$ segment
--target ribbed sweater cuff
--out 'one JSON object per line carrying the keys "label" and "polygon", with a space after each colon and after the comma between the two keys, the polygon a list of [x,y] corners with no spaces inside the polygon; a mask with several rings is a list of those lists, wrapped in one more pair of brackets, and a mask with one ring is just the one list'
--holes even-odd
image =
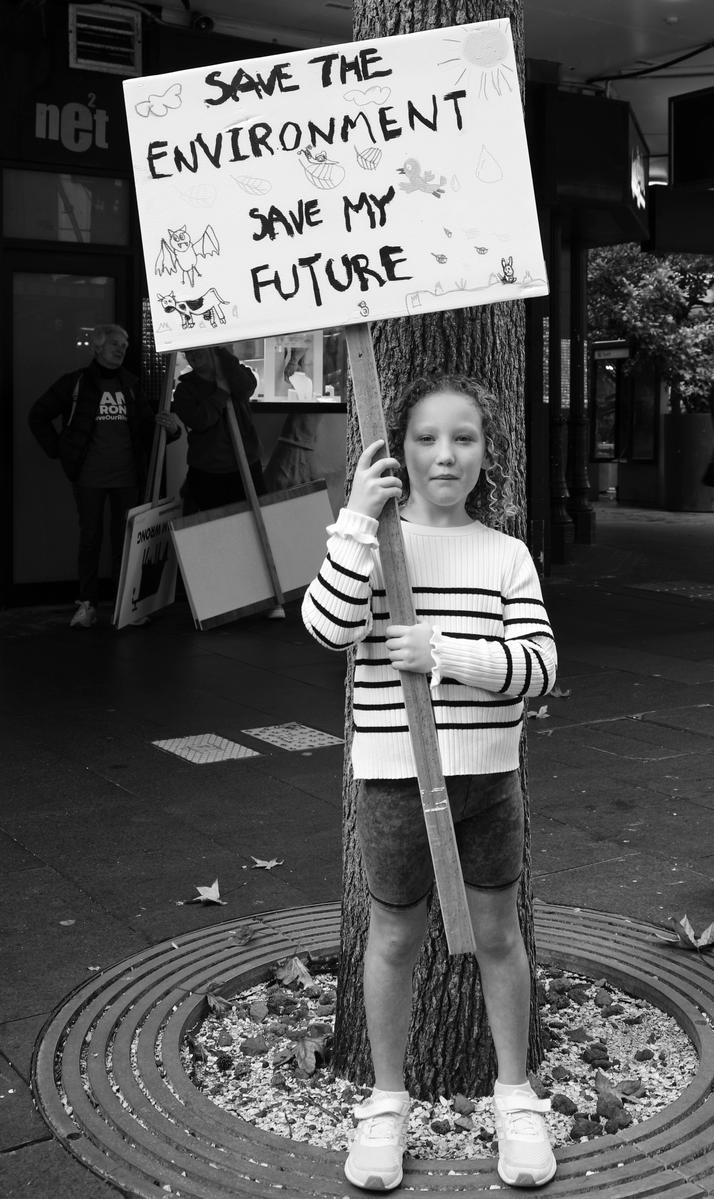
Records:
{"label": "ribbed sweater cuff", "polygon": [[376,549],[378,545],[377,535],[378,525],[377,520],[351,509],[341,508],[335,523],[327,527],[327,533],[329,537],[336,536],[341,538],[353,540]]}
{"label": "ribbed sweater cuff", "polygon": [[434,663],[429,687],[434,688],[440,684],[443,677],[452,678],[468,686],[478,686],[487,690],[498,691],[503,683],[504,665],[501,654],[495,661],[491,650],[484,647],[481,657],[474,642],[469,642],[468,647],[459,639],[449,637],[444,635],[439,628],[435,626],[430,643]]}

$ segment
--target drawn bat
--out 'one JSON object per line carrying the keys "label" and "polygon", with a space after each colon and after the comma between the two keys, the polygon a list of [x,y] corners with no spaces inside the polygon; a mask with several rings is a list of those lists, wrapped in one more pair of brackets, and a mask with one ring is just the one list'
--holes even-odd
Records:
{"label": "drawn bat", "polygon": [[160,249],[155,265],[155,271],[157,275],[181,272],[181,283],[193,288],[196,276],[200,277],[201,273],[198,269],[197,262],[199,257],[207,257],[220,253],[220,246],[216,235],[211,225],[207,225],[200,237],[193,242],[185,225],[176,230],[168,230],[168,241],[162,237]]}

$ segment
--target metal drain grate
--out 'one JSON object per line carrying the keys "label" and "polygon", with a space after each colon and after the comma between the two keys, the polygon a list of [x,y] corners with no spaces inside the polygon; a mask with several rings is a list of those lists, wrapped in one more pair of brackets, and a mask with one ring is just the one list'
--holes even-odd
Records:
{"label": "metal drain grate", "polygon": [[258,740],[264,741],[276,747],[290,751],[297,751],[342,744],[342,739],[309,727],[296,722],[289,722],[283,724],[243,730],[248,735]]}
{"label": "metal drain grate", "polygon": [[154,746],[166,752],[171,753],[197,765],[209,764],[222,761],[259,756],[258,752],[245,746],[231,741],[212,733],[153,741]]}
{"label": "metal drain grate", "polygon": [[[68,1150],[91,1170],[129,1195],[149,1199],[273,1199],[281,1191],[291,1199],[341,1199],[352,1191],[343,1176],[343,1155],[265,1132],[217,1107],[193,1086],[181,1065],[180,1050],[187,1030],[198,1024],[206,1009],[205,993],[232,994],[266,977],[274,961],[299,952],[335,951],[339,942],[339,904],[327,904],[274,912],[217,925],[160,944],[114,966],[75,990],[55,1012],[40,1036],[33,1059],[33,1088],[36,1102],[50,1128]],[[655,927],[605,913],[540,904],[534,909],[540,959],[596,978],[603,977],[671,1013],[691,1037],[700,1056],[697,1077],[674,1103],[654,1118],[621,1133],[557,1151],[559,1170],[547,1193],[565,1199],[626,1199],[631,1198],[702,1199],[713,1194],[714,1152],[714,972],[705,956],[672,951],[655,938]],[[498,1187],[494,1157],[466,1160],[408,1161],[402,1191],[411,1194],[469,1197]],[[236,929],[258,925],[261,931],[246,946],[237,944]]]}

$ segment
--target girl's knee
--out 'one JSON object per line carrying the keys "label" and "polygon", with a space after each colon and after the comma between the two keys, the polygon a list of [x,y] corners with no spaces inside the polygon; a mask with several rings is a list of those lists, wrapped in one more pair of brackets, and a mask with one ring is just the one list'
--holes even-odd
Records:
{"label": "girl's knee", "polygon": [[517,911],[515,890],[495,892],[491,893],[481,890],[469,889],[470,907],[478,953],[501,958],[506,957],[523,946],[522,935]]}
{"label": "girl's knee", "polygon": [[368,947],[369,951],[393,960],[399,960],[415,957],[421,946],[424,936],[426,924],[426,906],[425,901],[404,909],[388,908],[373,900],[371,912]]}
{"label": "girl's knee", "polygon": [[498,925],[488,924],[483,927],[475,929],[475,934],[477,949],[477,955],[500,959],[508,958],[515,952],[520,952],[523,947],[522,935],[518,925]]}

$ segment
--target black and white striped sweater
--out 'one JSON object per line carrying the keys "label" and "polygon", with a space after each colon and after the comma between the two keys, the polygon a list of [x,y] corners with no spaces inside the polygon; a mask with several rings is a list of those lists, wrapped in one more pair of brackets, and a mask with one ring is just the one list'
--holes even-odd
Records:
{"label": "black and white striped sweater", "polygon": [[[433,623],[431,693],[444,775],[481,774],[507,771],[517,768],[525,697],[545,696],[556,680],[557,654],[537,574],[528,550],[520,540],[476,523],[448,528],[415,525],[404,521],[402,527],[417,618]],[[399,672],[390,664],[385,647],[385,630],[390,621],[378,549],[376,520],[344,508],[328,531],[327,557],[305,595],[301,609],[305,626],[320,643],[337,651],[358,644],[355,669],[353,763],[355,778],[406,778],[417,774],[409,738]]]}

